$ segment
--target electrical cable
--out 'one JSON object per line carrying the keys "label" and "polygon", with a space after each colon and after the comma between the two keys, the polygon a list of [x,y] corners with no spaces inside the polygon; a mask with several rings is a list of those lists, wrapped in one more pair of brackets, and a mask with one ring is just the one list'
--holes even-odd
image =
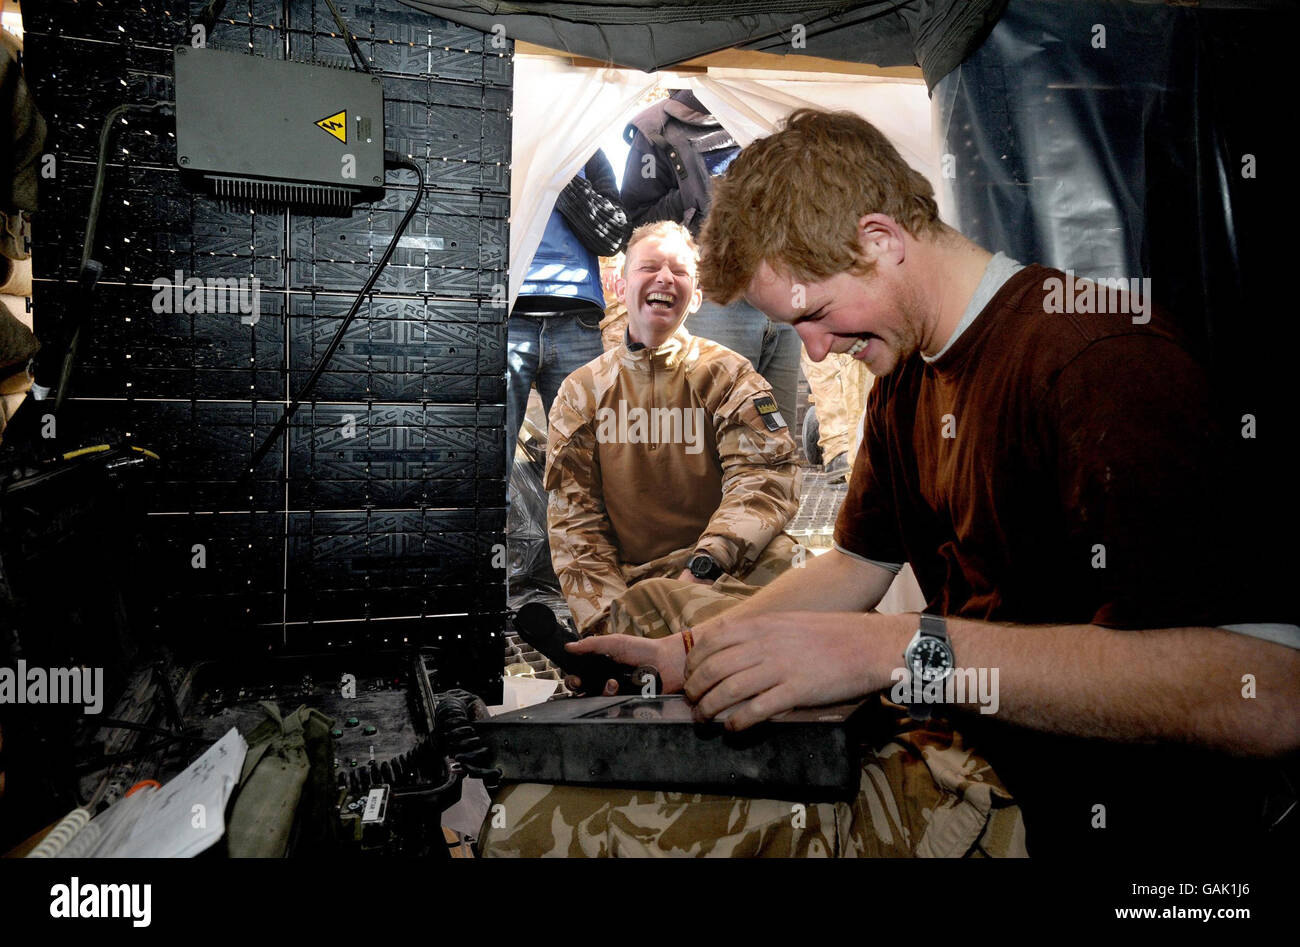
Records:
{"label": "electrical cable", "polygon": [[[368,74],[373,73],[370,63],[360,48],[355,36],[348,26],[333,0],[325,0],[327,5],[352,57],[354,64],[362,71]],[[202,27],[205,40],[211,34],[216,20],[224,10],[226,0],[210,0],[198,18],[198,24]]]}
{"label": "electrical cable", "polygon": [[500,769],[490,767],[492,752],[472,725],[476,715],[476,704],[481,703],[475,695],[462,689],[454,689],[437,695],[438,701],[435,711],[437,731],[444,743],[446,755],[460,764],[470,776],[483,780],[489,788],[494,788],[503,774]]}
{"label": "electrical cable", "polygon": [[[106,452],[114,449],[116,445],[106,444],[100,444],[77,449],[64,453],[61,458],[66,461],[89,454]],[[156,460],[161,460],[160,456],[151,450],[130,444],[130,450],[137,452]]]}
{"label": "electrical cable", "polygon": [[223,10],[227,0],[210,0],[198,19],[203,29],[204,43],[211,33],[217,19]]}
{"label": "electrical cable", "polygon": [[[175,106],[173,102],[154,102],[150,103],[126,103],[114,107],[106,116],[101,130],[96,170],[78,274],[78,287],[87,304],[79,308],[83,313],[89,308],[88,301],[103,270],[103,265],[92,258],[99,216],[101,212],[106,171],[108,147],[115,124],[120,117],[131,111],[161,111]],[[66,397],[71,376],[74,369],[85,317],[74,329],[60,369],[53,412],[57,415]]]}
{"label": "electrical cable", "polygon": [[372,74],[370,63],[360,49],[355,37],[340,13],[333,0],[325,0],[343,37],[355,64],[363,71],[368,74]]}
{"label": "electrical cable", "polygon": [[28,858],[55,858],[91,820],[93,816],[87,807],[78,807],[66,815],[46,836],[39,846],[27,855]]}
{"label": "electrical cable", "polygon": [[166,737],[183,736],[195,736],[198,732],[196,728],[193,733],[189,733],[167,730],[163,728],[115,718],[97,717],[96,724],[98,729],[124,729]]}
{"label": "electrical cable", "polygon": [[95,758],[85,760],[77,764],[76,769],[79,773],[93,772],[105,768],[108,764],[135,759],[166,749],[177,743],[207,743],[207,738],[197,734],[170,734],[146,746],[111,754],[105,754]]}
{"label": "electrical cable", "polygon": [[411,203],[395,231],[381,258],[357,296],[304,385],[284,413],[254,452],[247,471],[242,475],[241,481],[250,478],[277,438],[283,433],[303,402],[308,397],[330,361],[365,300],[394,253],[400,239],[421,201],[425,185],[423,170],[408,158],[385,153],[385,168],[404,168],[413,171],[417,177],[417,190]]}
{"label": "electrical cable", "polygon": [[412,749],[381,764],[372,761],[370,767],[338,774],[338,783],[355,793],[363,793],[372,785],[388,783],[401,798],[440,798],[466,776],[482,779],[489,790],[495,789],[503,775],[500,769],[490,767],[492,752],[472,725],[473,721],[487,715],[487,711],[478,697],[462,689],[455,689],[434,695],[435,730],[419,741]]}

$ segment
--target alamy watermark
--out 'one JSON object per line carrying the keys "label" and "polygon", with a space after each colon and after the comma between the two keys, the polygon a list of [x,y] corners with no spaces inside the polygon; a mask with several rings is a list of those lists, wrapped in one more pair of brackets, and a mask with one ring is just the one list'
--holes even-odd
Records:
{"label": "alamy watermark", "polygon": [[596,412],[596,441],[603,444],[685,444],[687,454],[699,454],[703,452],[706,413],[704,408],[659,407],[647,408],[636,406],[629,407],[625,401],[619,400],[617,408],[601,407]]}
{"label": "alamy watermark", "polygon": [[52,668],[28,667],[25,660],[19,659],[16,667],[0,666],[0,704],[81,704],[88,715],[102,712],[104,696],[103,681],[104,668],[73,667],[69,668]]}
{"label": "alamy watermark", "polygon": [[1044,281],[1043,288],[1048,294],[1044,300],[1044,311],[1053,314],[1069,313],[1090,314],[1131,314],[1133,324],[1146,324],[1151,318],[1151,278],[1100,278],[1096,280],[1076,279],[1072,270],[1066,270],[1064,280],[1058,277],[1050,277]]}
{"label": "alamy watermark", "polygon": [[150,285],[155,294],[151,304],[153,312],[159,314],[241,314],[241,323],[251,326],[256,324],[260,318],[260,280],[256,277],[229,278],[211,277],[204,279],[197,277],[186,278],[180,269],[174,271],[174,278],[159,277]]}
{"label": "alamy watermark", "polygon": [[130,918],[133,927],[150,927],[152,885],[148,883],[83,883],[74,875],[67,884],[57,884],[51,887],[50,917],[55,918]]}
{"label": "alamy watermark", "polygon": [[967,706],[977,704],[981,714],[995,714],[999,707],[999,667],[956,668],[944,679],[925,682],[905,668],[897,667],[891,673],[891,678],[895,683],[890,693],[890,700],[900,705],[915,704],[943,704]]}

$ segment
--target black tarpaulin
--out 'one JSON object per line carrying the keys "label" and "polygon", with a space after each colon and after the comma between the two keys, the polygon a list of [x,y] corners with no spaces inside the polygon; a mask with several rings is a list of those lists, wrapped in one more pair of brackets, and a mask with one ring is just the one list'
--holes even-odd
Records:
{"label": "black tarpaulin", "polygon": [[1008,0],[874,0],[810,5],[804,0],[739,0],[725,3],[694,0],[635,0],[569,3],[402,0],[407,5],[484,32],[541,45],[619,66],[651,72],[720,50],[734,48],[803,55],[884,66],[919,65],[930,88],[981,43]]}
{"label": "black tarpaulin", "polygon": [[[1294,618],[1294,549],[1300,521],[1294,497],[1295,352],[1300,351],[1300,323],[1294,317],[1294,240],[1287,236],[1299,208],[1293,174],[1294,133],[1285,101],[1291,73],[1288,51],[1300,26],[1300,10],[1264,4],[1180,6],[1069,0],[1012,0],[987,41],[933,89],[934,118],[943,145],[946,182],[952,192],[952,224],[978,244],[1020,259],[1073,270],[1081,276],[1149,280],[1149,294],[1176,322],[1209,370],[1224,447],[1234,478],[1224,497],[1225,508],[1250,534],[1250,547],[1222,553],[1224,584],[1238,590],[1243,615]],[[1189,510],[1187,516],[1204,517],[1211,511]]]}

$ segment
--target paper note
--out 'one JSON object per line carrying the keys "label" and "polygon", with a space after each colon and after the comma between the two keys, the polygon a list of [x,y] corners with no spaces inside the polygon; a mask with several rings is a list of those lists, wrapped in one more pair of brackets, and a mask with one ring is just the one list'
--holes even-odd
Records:
{"label": "paper note", "polygon": [[80,834],[90,833],[86,843],[80,843],[80,835],[64,850],[82,857],[193,857],[214,844],[224,833],[224,811],[239,779],[247,749],[245,739],[233,728],[184,771],[160,789],[143,788],[120,800],[93,820]]}
{"label": "paper note", "polygon": [[503,683],[503,701],[501,705],[493,705],[488,708],[490,714],[495,715],[544,702],[552,696],[560,684],[555,680],[518,676],[507,676]]}

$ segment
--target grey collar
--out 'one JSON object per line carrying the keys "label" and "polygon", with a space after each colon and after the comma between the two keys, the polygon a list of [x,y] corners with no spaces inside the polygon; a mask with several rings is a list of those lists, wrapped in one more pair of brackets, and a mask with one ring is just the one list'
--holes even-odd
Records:
{"label": "grey collar", "polygon": [[932,363],[944,355],[961,335],[970,326],[1007,281],[1024,266],[1001,252],[997,252],[989,261],[982,277],[958,324],[942,349],[932,356],[922,354],[922,358],[928,363]]}

